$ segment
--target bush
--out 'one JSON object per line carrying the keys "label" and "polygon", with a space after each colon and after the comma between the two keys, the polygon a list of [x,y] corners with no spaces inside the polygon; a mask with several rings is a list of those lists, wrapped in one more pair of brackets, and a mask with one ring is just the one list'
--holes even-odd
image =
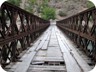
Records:
{"label": "bush", "polygon": [[59,16],[63,17],[68,15],[62,11],[59,11]]}
{"label": "bush", "polygon": [[47,20],[54,19],[55,19],[56,14],[55,13],[55,9],[49,7],[45,7],[42,9],[41,16],[43,18]]}
{"label": "bush", "polygon": [[87,1],[87,7],[90,8],[94,6],[95,6],[91,1]]}

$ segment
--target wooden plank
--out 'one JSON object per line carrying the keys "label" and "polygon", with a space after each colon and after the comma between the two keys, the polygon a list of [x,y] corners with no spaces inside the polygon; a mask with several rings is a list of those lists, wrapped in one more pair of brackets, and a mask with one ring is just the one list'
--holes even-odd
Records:
{"label": "wooden plank", "polygon": [[50,35],[49,33],[48,37],[44,43],[42,47],[43,50],[47,50],[49,41],[50,40],[51,32],[50,30]]}
{"label": "wooden plank", "polygon": [[47,50],[49,41],[45,41],[41,49],[46,50]]}
{"label": "wooden plank", "polygon": [[35,51],[38,46],[41,42],[41,39],[42,41],[44,37],[48,32],[50,28],[48,28],[41,36],[37,38],[37,39],[33,44],[32,48],[30,49],[33,51]]}
{"label": "wooden plank", "polygon": [[36,53],[37,52],[32,52],[28,54],[26,54],[21,58],[22,62],[18,62],[8,71],[11,72],[9,71],[20,72],[26,72],[29,66],[31,61]]}
{"label": "wooden plank", "polygon": [[49,35],[49,31],[43,38],[40,43],[36,49],[36,51],[37,51],[42,48],[42,47],[44,43],[48,37]]}
{"label": "wooden plank", "polygon": [[47,57],[62,57],[62,54],[60,50],[60,47],[48,47],[47,53]]}
{"label": "wooden plank", "polygon": [[46,50],[41,50],[41,49],[37,52],[36,57],[41,57],[44,56],[42,57],[46,56]]}
{"label": "wooden plank", "polygon": [[47,46],[50,39],[51,32],[52,28],[50,26],[49,29],[47,31],[44,35],[43,37],[42,35],[43,39],[41,39],[41,41],[37,48],[36,49],[37,52],[39,49],[47,49]]}
{"label": "wooden plank", "polygon": [[67,47],[63,44],[61,38],[60,39],[60,34],[58,34],[56,33],[60,47],[63,54],[63,57],[65,61],[67,72],[82,72],[81,68],[79,67],[77,63],[73,57],[70,53],[70,52]]}
{"label": "wooden plank", "polygon": [[[67,39],[63,33],[63,36],[62,35],[60,35],[61,36],[60,38],[62,38],[63,43],[65,43],[68,49],[69,48],[69,50],[71,50],[71,54],[73,55],[76,60],[83,71],[86,72],[90,71],[92,69],[87,63],[78,53],[72,44],[72,43],[70,43],[69,39]],[[70,43],[70,44],[69,44]]]}
{"label": "wooden plank", "polygon": [[53,61],[60,62],[64,61],[62,57],[35,57],[33,61]]}
{"label": "wooden plank", "polygon": [[[60,34],[59,37],[60,35],[59,39],[60,37],[62,42],[60,43],[63,43],[66,47],[66,48],[70,53],[78,64],[81,69],[83,72],[87,72],[91,70],[91,66],[90,68],[88,64],[86,63],[88,62],[84,62],[86,61],[79,55],[74,47],[76,46],[72,45],[72,43],[68,40],[70,39],[67,39],[65,35],[60,31],[58,33]],[[63,49],[63,48],[62,47],[62,49]],[[65,50],[65,49],[64,48],[64,50]],[[64,53],[64,55],[65,55],[65,54]]]}
{"label": "wooden plank", "polygon": [[42,65],[32,65],[28,68],[34,70],[39,70],[37,71],[42,70],[56,70],[54,71],[58,70],[56,71],[60,70],[64,70],[65,72],[66,68],[65,70],[65,66],[54,66],[48,65],[50,66]]}
{"label": "wooden plank", "polygon": [[[55,31],[54,31],[54,27],[52,27],[52,29],[50,31],[51,32],[51,35],[50,35],[50,40],[48,44],[48,47],[47,47],[48,49],[45,50],[43,49],[43,46],[45,46],[46,45],[47,46],[47,43],[43,44],[42,49],[39,49],[37,54],[36,54],[36,57],[34,57],[34,60],[32,61],[32,63],[41,63],[45,61],[49,61],[49,64],[48,65],[30,65],[28,70],[29,72],[34,72],[34,71],[37,72],[37,71],[41,71],[42,72],[42,71],[46,71],[47,70],[49,72],[52,70],[52,71],[56,71],[57,70],[57,72],[59,72],[59,71],[61,72],[62,71],[62,72],[66,72],[66,69],[65,66],[60,66],[60,65],[56,66],[55,65],[49,65],[51,61],[52,62],[53,61],[53,63],[56,62],[58,63],[59,62],[65,61],[63,60],[61,51],[60,51],[59,45],[57,45],[57,47],[54,46],[54,47],[51,47],[49,46],[49,43],[51,44],[52,43],[52,46],[53,44],[58,44],[57,38],[56,38],[56,34],[54,33]],[[47,52],[47,55],[45,55],[45,52]],[[49,40],[48,37],[47,40]],[[42,52],[42,51],[45,51],[45,52]],[[51,43],[50,43],[51,40]],[[56,42],[54,43],[54,42]],[[54,37],[55,37],[55,38]],[[46,41],[45,41],[46,42]],[[42,53],[42,54],[41,54]]]}

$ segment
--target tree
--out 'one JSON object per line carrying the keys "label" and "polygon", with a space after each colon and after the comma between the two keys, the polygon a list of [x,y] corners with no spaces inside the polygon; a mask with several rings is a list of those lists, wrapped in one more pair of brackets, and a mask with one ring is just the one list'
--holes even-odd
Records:
{"label": "tree", "polygon": [[55,13],[55,9],[48,7],[44,7],[42,10],[41,17],[47,20],[54,19],[55,19],[56,14]]}
{"label": "tree", "polygon": [[94,6],[95,6],[91,1],[87,1],[87,7],[90,8]]}
{"label": "tree", "polygon": [[41,6],[41,10],[40,8],[41,12],[41,17],[47,20],[54,19],[55,19],[56,13],[55,14],[55,9],[48,6],[48,0],[43,0],[43,2]]}

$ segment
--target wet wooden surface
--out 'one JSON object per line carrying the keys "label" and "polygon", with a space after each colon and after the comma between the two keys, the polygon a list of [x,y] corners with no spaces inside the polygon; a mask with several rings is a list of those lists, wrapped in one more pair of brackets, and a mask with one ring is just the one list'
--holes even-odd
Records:
{"label": "wet wooden surface", "polygon": [[87,72],[92,69],[84,59],[77,51],[76,48],[72,42],[70,42],[70,40],[55,26],[57,25],[52,25],[41,35],[43,36],[40,36],[36,42],[32,44],[33,46],[24,54],[20,60],[22,61],[20,62],[18,62],[14,64],[11,68],[10,70],[9,68],[9,72]]}

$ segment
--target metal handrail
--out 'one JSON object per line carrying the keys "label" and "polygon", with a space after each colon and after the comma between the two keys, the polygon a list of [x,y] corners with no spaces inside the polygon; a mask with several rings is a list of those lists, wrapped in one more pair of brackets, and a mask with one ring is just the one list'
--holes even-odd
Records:
{"label": "metal handrail", "polygon": [[34,40],[36,40],[37,37],[41,35],[41,33],[45,31],[45,30],[50,24],[50,22],[32,14],[14,5],[7,2],[4,2],[1,7],[0,10],[0,62],[3,66],[7,64],[7,61],[9,61],[9,63],[17,60],[20,53],[24,50],[28,48]]}
{"label": "metal handrail", "polygon": [[96,8],[95,7],[91,7],[93,8],[88,9],[77,14],[69,17],[60,21],[57,21],[57,26],[65,32],[78,46],[79,47],[83,49],[85,53],[96,61]]}

